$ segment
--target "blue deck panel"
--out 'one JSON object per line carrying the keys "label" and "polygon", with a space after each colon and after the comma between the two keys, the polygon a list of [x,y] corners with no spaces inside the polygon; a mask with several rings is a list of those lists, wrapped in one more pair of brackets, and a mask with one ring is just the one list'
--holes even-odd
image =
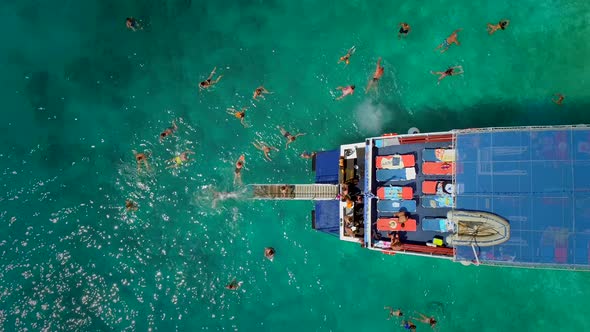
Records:
{"label": "blue deck panel", "polygon": [[[499,246],[475,248],[481,263],[590,269],[588,256],[590,243],[590,128],[563,127],[559,128],[547,128],[487,131],[475,133],[456,133],[457,158],[455,183],[457,190],[456,209],[489,211],[506,218],[511,225],[511,240]],[[457,247],[458,260],[471,260],[475,259],[472,247]]]}
{"label": "blue deck panel", "polygon": [[339,162],[340,154],[339,150],[332,150],[330,151],[324,151],[317,153],[315,161],[316,169],[315,168],[316,176],[315,183],[319,183],[334,184],[338,183],[339,167]]}
{"label": "blue deck panel", "polygon": [[326,201],[317,201],[315,205],[315,229],[322,232],[332,234],[338,236],[339,234],[339,227],[340,221],[339,210],[340,202],[337,200],[328,200]]}

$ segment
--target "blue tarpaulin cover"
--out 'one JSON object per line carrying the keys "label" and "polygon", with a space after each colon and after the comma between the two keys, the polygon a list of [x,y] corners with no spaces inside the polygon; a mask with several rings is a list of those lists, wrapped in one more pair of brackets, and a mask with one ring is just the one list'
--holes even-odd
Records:
{"label": "blue tarpaulin cover", "polygon": [[339,210],[340,202],[337,200],[328,200],[326,201],[317,201],[315,209],[315,229],[322,232],[333,234],[339,236],[339,222],[340,224]]}
{"label": "blue tarpaulin cover", "polygon": [[338,183],[339,161],[340,154],[339,150],[333,150],[329,151],[324,151],[317,153],[315,157],[315,161],[316,183],[327,183],[334,184]]}
{"label": "blue tarpaulin cover", "polygon": [[[590,130],[586,127],[553,127],[549,128],[522,128],[518,130],[484,130],[473,132],[456,132],[456,148],[457,154],[455,182],[457,191],[455,209],[478,210],[492,212],[508,220],[511,228],[510,240],[498,246],[475,248],[475,252],[482,263],[576,269],[590,269]],[[457,260],[475,260],[473,247],[457,247],[456,254]]]}

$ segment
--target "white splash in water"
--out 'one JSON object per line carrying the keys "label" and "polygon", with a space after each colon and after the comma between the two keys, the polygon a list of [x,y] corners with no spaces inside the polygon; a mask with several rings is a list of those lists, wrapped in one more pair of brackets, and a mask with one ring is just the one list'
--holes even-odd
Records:
{"label": "white splash in water", "polygon": [[382,134],[385,123],[392,119],[391,110],[388,110],[383,104],[375,103],[368,99],[355,108],[354,113],[359,130],[364,134]]}

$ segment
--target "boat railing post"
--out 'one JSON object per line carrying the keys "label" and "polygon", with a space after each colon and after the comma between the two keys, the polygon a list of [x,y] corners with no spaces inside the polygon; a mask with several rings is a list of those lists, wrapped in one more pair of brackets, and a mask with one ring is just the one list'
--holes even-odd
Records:
{"label": "boat railing post", "polygon": [[476,260],[476,264],[479,265],[480,265],[480,262],[476,251],[475,246],[474,244],[471,244],[472,249],[474,254],[474,256]]}

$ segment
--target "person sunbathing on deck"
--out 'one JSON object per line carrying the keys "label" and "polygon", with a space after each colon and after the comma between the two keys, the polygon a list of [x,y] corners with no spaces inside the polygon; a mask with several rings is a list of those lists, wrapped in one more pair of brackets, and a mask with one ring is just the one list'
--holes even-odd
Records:
{"label": "person sunbathing on deck", "polygon": [[[440,75],[438,79],[437,85],[441,83],[439,82],[445,78],[445,77],[449,76],[453,76],[460,75],[464,73],[462,66],[455,66],[449,68],[443,72],[435,72],[431,71],[431,74],[436,75]],[[459,71],[455,71],[456,69],[461,70]]]}
{"label": "person sunbathing on deck", "polygon": [[178,128],[174,120],[172,123],[172,126],[164,130],[160,135],[160,142],[162,142],[166,137],[171,136],[174,134],[174,133]]}
{"label": "person sunbathing on deck", "polygon": [[386,319],[389,320],[394,316],[399,317],[403,316],[401,309],[394,310],[391,306],[385,306],[384,309],[389,310],[389,317]]}
{"label": "person sunbathing on deck", "polygon": [[346,67],[350,62],[350,59],[353,54],[354,54],[356,50],[355,45],[348,50],[347,54],[339,58],[338,64],[342,62],[344,62]]}
{"label": "person sunbathing on deck", "polygon": [[508,20],[501,20],[498,24],[494,25],[493,25],[490,23],[487,24],[487,29],[490,36],[498,30],[505,30],[505,29],[509,24],[510,21]]}
{"label": "person sunbathing on deck", "polygon": [[460,43],[457,38],[457,33],[461,31],[463,29],[458,29],[454,31],[453,31],[451,35],[444,40],[435,50],[441,49],[440,53],[443,53],[448,50],[449,47],[453,44],[460,45]]}
{"label": "person sunbathing on deck", "polygon": [[298,133],[294,135],[291,134],[282,127],[281,126],[277,126],[281,133],[287,140],[286,145],[286,149],[288,148],[289,144],[295,141],[297,137],[302,136],[307,134],[305,133]]}
{"label": "person sunbathing on deck", "polygon": [[177,168],[181,166],[185,163],[190,161],[189,160],[188,155],[190,154],[194,154],[194,152],[189,150],[187,150],[172,158],[167,161],[167,162],[172,164],[166,167],[167,168]]}
{"label": "person sunbathing on deck", "polygon": [[262,94],[269,94],[273,93],[267,90],[262,86],[261,86],[257,88],[256,88],[253,94],[253,99],[255,100],[259,100],[256,98],[260,98],[265,99],[264,95]]}
{"label": "person sunbathing on deck", "polygon": [[218,83],[219,81],[223,76],[224,75],[219,75],[216,80],[212,80],[212,79],[216,72],[216,67],[214,67],[214,68],[207,79],[204,81],[200,82],[199,87],[200,91],[201,90],[207,89]]}
{"label": "person sunbathing on deck", "polygon": [[373,77],[369,82],[366,89],[366,93],[368,93],[371,88],[376,87],[378,83],[384,72],[384,67],[381,66],[381,58],[379,58],[376,67]]}
{"label": "person sunbathing on deck", "polygon": [[270,146],[269,146],[263,142],[257,141],[256,141],[252,143],[257,149],[262,151],[266,160],[268,161],[272,161],[270,157],[269,156],[269,152],[270,154],[271,150],[279,151],[276,147]]}
{"label": "person sunbathing on deck", "polygon": [[340,90],[342,93],[342,95],[341,96],[336,98],[336,100],[340,100],[347,96],[347,95],[351,95],[354,94],[355,86],[356,85],[349,85],[351,86],[341,87],[337,87],[336,90]]}
{"label": "person sunbathing on deck", "polygon": [[245,127],[248,127],[246,123],[245,122],[245,110],[247,109],[246,107],[242,107],[240,111],[239,111],[234,108],[227,108],[227,113],[234,116],[238,119],[240,119],[241,124]]}
{"label": "person sunbathing on deck", "polygon": [[412,318],[415,319],[423,323],[428,324],[434,329],[437,323],[436,319],[433,317],[425,315],[421,313],[417,313],[420,315],[420,318],[414,318],[416,317]]}

